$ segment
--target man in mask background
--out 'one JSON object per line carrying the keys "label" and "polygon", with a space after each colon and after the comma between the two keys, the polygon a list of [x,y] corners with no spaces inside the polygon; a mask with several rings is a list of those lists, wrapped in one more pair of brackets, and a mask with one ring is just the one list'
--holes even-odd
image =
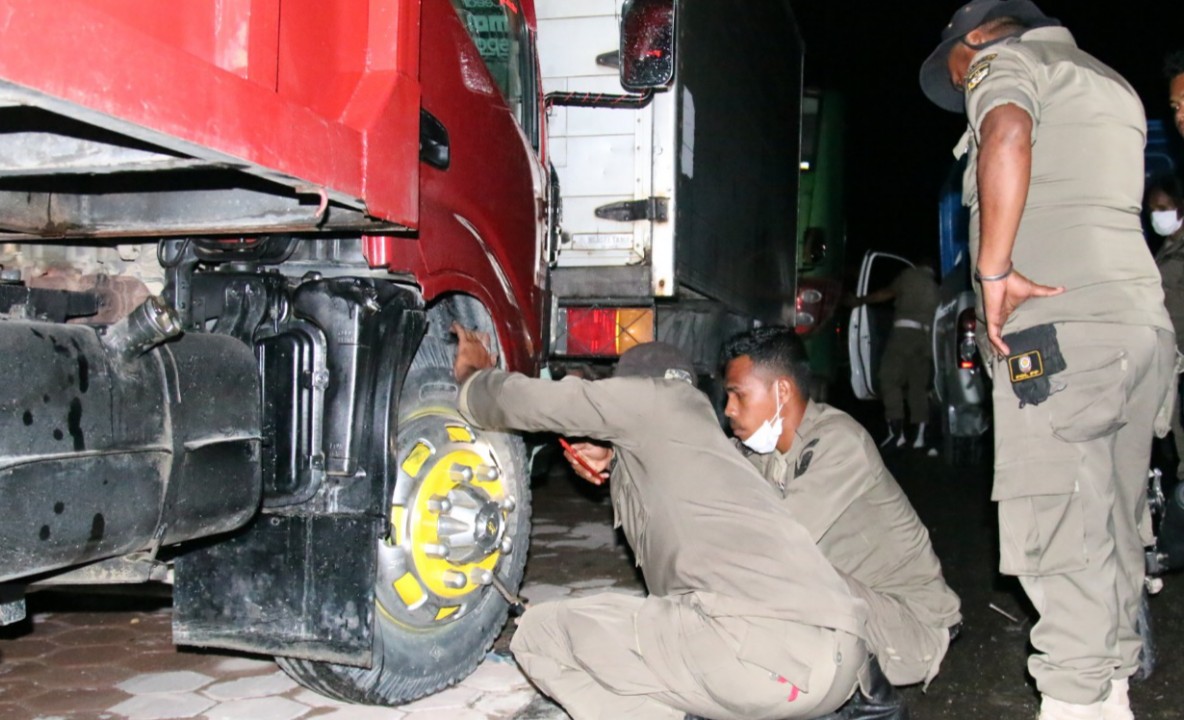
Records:
{"label": "man in mask background", "polygon": [[[1170,175],[1153,178],[1149,184],[1145,202],[1152,231],[1162,240],[1155,257],[1156,264],[1160,271],[1166,308],[1176,333],[1178,360],[1184,357],[1184,301],[1184,191],[1178,178]],[[1184,478],[1184,427],[1181,422],[1181,410],[1179,402],[1171,415],[1173,439],[1178,458],[1177,478]]]}
{"label": "man in mask background", "polygon": [[1002,573],[1017,576],[1040,616],[1029,637],[1035,649],[1027,665],[1042,696],[1040,720],[1126,720],[1132,718],[1127,692],[1142,647],[1136,623],[1143,589],[1147,475],[1152,435],[1166,433],[1176,347],[1157,270],[1144,240],[1140,221],[1146,124],[1142,104],[1130,84],[1110,68],[1078,48],[1071,33],[1028,0],[974,0],[958,10],[942,33],[942,41],[922,66],[919,83],[928,98],[943,109],[967,115],[968,127],[954,153],[967,156],[963,201],[970,209],[970,247],[981,321],[987,330],[984,354],[994,379],[995,472],[992,498],[998,502]]}
{"label": "man in mask background", "polygon": [[[869,604],[868,642],[888,680],[895,686],[926,682],[936,675],[961,618],[959,599],[945,582],[927,532],[901,488],[884,465],[873,440],[859,423],[838,409],[809,400],[810,368],[803,344],[790,328],[760,328],[731,339],[725,349],[726,410],[737,446],[757,468],[857,596]],[[608,464],[610,451],[588,444],[574,446],[597,469]],[[573,469],[587,481],[600,481],[573,461]]]}

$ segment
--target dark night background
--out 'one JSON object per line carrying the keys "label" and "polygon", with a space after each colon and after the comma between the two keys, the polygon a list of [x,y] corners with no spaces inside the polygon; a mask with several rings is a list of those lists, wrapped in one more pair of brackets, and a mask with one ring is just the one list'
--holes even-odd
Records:
{"label": "dark night background", "polygon": [[[833,0],[797,0],[792,3],[806,43],[807,85],[843,90],[846,101],[848,263],[857,263],[867,248],[907,252],[923,241],[932,252],[936,247],[938,191],[952,160],[951,150],[965,127],[963,118],[934,107],[921,93],[917,80],[920,65],[939,41],[941,30],[961,3],[956,0],[921,0],[914,2],[840,2]],[[1149,118],[1161,118],[1171,125],[1167,99],[1167,82],[1162,76],[1163,56],[1170,50],[1184,47],[1184,0],[1106,2],[1099,0],[1038,0],[1037,5],[1072,31],[1080,47],[1122,73],[1141,95]]]}

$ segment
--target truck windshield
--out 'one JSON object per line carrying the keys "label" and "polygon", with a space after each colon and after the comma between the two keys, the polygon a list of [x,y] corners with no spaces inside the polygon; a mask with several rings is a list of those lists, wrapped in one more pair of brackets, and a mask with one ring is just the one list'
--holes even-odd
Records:
{"label": "truck windshield", "polygon": [[530,38],[519,0],[451,0],[489,71],[519,123],[529,130],[533,124],[529,115],[531,104],[528,94],[533,86],[533,64],[530,57]]}

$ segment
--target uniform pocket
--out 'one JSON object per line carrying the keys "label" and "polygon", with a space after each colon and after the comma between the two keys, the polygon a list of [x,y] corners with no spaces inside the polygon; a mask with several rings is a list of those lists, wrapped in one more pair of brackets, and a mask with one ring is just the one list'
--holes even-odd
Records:
{"label": "uniform pocket", "polygon": [[1084,521],[1080,498],[1075,494],[1039,495],[1001,500],[998,507],[1000,531],[1000,569],[1003,574],[1039,576],[1067,573],[1081,570],[1086,566]]}
{"label": "uniform pocket", "polygon": [[1085,442],[1115,433],[1127,423],[1127,386],[1128,359],[1125,352],[1121,352],[1101,365],[1075,372],[1071,369],[1053,378],[1053,383],[1062,383],[1065,387],[1050,399],[1050,422],[1054,436],[1066,442]]}

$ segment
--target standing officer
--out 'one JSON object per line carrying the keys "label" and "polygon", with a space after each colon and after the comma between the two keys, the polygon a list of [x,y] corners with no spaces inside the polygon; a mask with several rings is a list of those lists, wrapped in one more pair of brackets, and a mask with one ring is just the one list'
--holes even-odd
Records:
{"label": "standing officer", "polygon": [[1139,216],[1143,183],[1144,112],[1137,95],[1121,76],[1077,47],[1072,35],[1028,0],[974,0],[957,11],[920,73],[924,94],[946,111],[965,112],[970,124],[955,153],[969,155],[964,184],[979,305],[993,357],[996,454],[993,499],[999,502],[1001,572],[1017,576],[1040,616],[1030,635],[1036,651],[1027,664],[1042,695],[1041,719],[1130,719],[1127,680],[1137,667],[1141,643],[1135,625],[1145,576],[1140,521],[1146,517],[1146,481],[1152,432],[1166,433],[1175,344],[1157,272],[1142,235]]}
{"label": "standing officer", "polygon": [[576,720],[613,718],[681,720],[687,712],[718,720],[815,718],[844,705],[869,667],[863,637],[867,611],[814,545],[808,534],[721,432],[709,399],[692,385],[693,368],[677,349],[657,342],[636,347],[622,355],[615,378],[592,382],[571,377],[554,383],[496,370],[477,334],[454,325],[460,341],[455,364],[461,415],[480,427],[559,432],[611,442],[617,454],[610,484],[615,516],[636,556],[650,594],[644,598],[611,594],[540,604],[525,611],[510,646],[528,676]]}
{"label": "standing officer", "polygon": [[914,267],[905,268],[890,285],[854,300],[854,306],[894,301],[893,328],[889,336],[880,364],[880,388],[888,424],[888,434],[880,447],[892,444],[902,448],[906,443],[906,396],[908,418],[917,427],[913,449],[924,449],[926,442],[925,431],[929,413],[928,393],[933,370],[930,327],[939,302],[939,292],[932,260],[923,257]]}

